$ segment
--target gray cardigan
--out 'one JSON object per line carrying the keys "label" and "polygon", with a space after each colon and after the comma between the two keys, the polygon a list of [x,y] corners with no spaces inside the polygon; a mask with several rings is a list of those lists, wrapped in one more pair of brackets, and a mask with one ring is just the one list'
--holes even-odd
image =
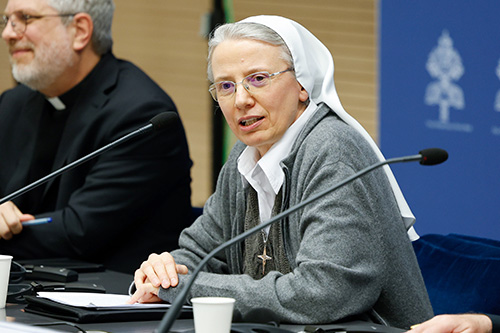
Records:
{"label": "gray cardigan", "polygon": [[[385,174],[378,169],[320,199],[291,215],[283,225],[285,249],[293,271],[289,275],[274,271],[259,280],[253,280],[250,276],[242,274],[242,253],[241,244],[233,246],[210,261],[204,272],[200,273],[188,297],[211,296],[223,296],[236,298],[235,308],[244,315],[254,308],[268,308],[275,312],[283,322],[306,324],[330,323],[350,316],[364,313],[373,309],[391,326],[405,328],[430,318],[433,314],[425,287],[411,243],[408,238],[395,200]],[[327,106],[321,105],[297,138],[290,154],[281,164],[285,173],[282,209],[298,204],[318,192],[348,177],[360,169],[377,162],[377,158],[365,140],[353,129],[340,120]],[[239,141],[233,149],[219,176],[215,193],[208,199],[202,216],[183,232],[179,240],[180,249],[171,252],[177,263],[186,264],[191,272],[203,257],[218,245],[242,232],[246,203],[246,188],[237,169],[237,158],[246,146]],[[159,296],[166,301],[172,301],[190,276],[180,276],[179,287],[160,290]]]}

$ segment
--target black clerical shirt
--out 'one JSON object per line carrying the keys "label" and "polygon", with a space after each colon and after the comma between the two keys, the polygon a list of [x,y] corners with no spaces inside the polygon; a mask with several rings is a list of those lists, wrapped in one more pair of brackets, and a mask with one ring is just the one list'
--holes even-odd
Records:
{"label": "black clerical shirt", "polygon": [[[54,163],[59,146],[67,120],[72,108],[78,103],[78,99],[84,89],[91,75],[88,75],[84,80],[70,90],[58,97],[65,109],[59,110],[47,99],[44,105],[37,130],[37,137],[33,157],[33,162],[29,172],[28,183],[29,184],[42,178],[54,171]],[[23,211],[32,214],[54,210],[57,196],[57,190],[59,182],[58,176],[52,183],[47,183],[40,186],[25,194],[23,201]],[[44,191],[47,191],[47,196],[43,196]]]}

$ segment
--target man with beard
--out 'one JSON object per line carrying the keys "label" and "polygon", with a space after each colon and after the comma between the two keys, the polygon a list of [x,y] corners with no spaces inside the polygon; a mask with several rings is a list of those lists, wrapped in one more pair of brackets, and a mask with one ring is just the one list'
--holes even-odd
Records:
{"label": "man with beard", "polygon": [[[115,58],[111,51],[112,44],[111,29],[114,5],[112,0],[9,0],[2,18],[2,36],[9,49],[13,76],[20,84],[0,95],[0,198],[101,147],[146,124],[155,115],[166,111],[177,112],[174,104],[166,93],[133,64]],[[0,206],[0,253],[13,255],[15,260],[41,258],[66,257],[105,264],[109,268],[130,273],[149,253],[175,248],[180,231],[191,222],[190,185],[190,159],[184,130],[180,120],[176,120],[166,131],[137,137],[19,197]],[[52,223],[23,227],[23,223],[36,217],[52,217]],[[127,241],[134,235],[134,242]]]}

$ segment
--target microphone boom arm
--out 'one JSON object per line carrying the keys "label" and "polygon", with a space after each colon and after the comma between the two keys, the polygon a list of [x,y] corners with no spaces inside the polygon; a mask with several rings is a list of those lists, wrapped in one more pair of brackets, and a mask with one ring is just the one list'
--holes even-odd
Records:
{"label": "microphone boom arm", "polygon": [[369,172],[384,165],[404,162],[419,161],[423,158],[422,154],[394,158],[385,160],[369,166],[361,170],[332,187],[324,190],[318,193],[306,200],[280,213],[260,224],[221,244],[204,257],[204,258],[197,266],[188,282],[177,296],[158,326],[156,332],[161,333],[167,333],[177,318],[183,304],[191,287],[200,271],[202,270],[208,261],[221,251],[228,247],[241,241],[272,224],[311,203],[325,195],[364,175]]}
{"label": "microphone boom arm", "polygon": [[136,136],[146,132],[152,130],[154,125],[150,123],[118,139],[79,159],[74,161],[71,163],[26,186],[0,199],[0,205],[17,197],[43,184],[53,178],[67,171],[76,167],[85,162],[126,141]]}

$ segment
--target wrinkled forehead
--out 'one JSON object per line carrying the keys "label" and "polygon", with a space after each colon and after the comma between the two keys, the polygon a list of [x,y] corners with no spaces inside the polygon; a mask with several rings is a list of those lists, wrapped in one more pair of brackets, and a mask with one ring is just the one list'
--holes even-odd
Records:
{"label": "wrinkled forehead", "polygon": [[281,55],[282,51],[281,47],[257,40],[246,38],[240,38],[238,39],[229,39],[225,40],[215,47],[213,53],[211,61],[212,69],[212,74],[215,81],[231,79],[235,79],[234,75],[239,76],[239,79],[247,75],[257,72],[265,71],[270,72],[286,69],[288,64]]}

